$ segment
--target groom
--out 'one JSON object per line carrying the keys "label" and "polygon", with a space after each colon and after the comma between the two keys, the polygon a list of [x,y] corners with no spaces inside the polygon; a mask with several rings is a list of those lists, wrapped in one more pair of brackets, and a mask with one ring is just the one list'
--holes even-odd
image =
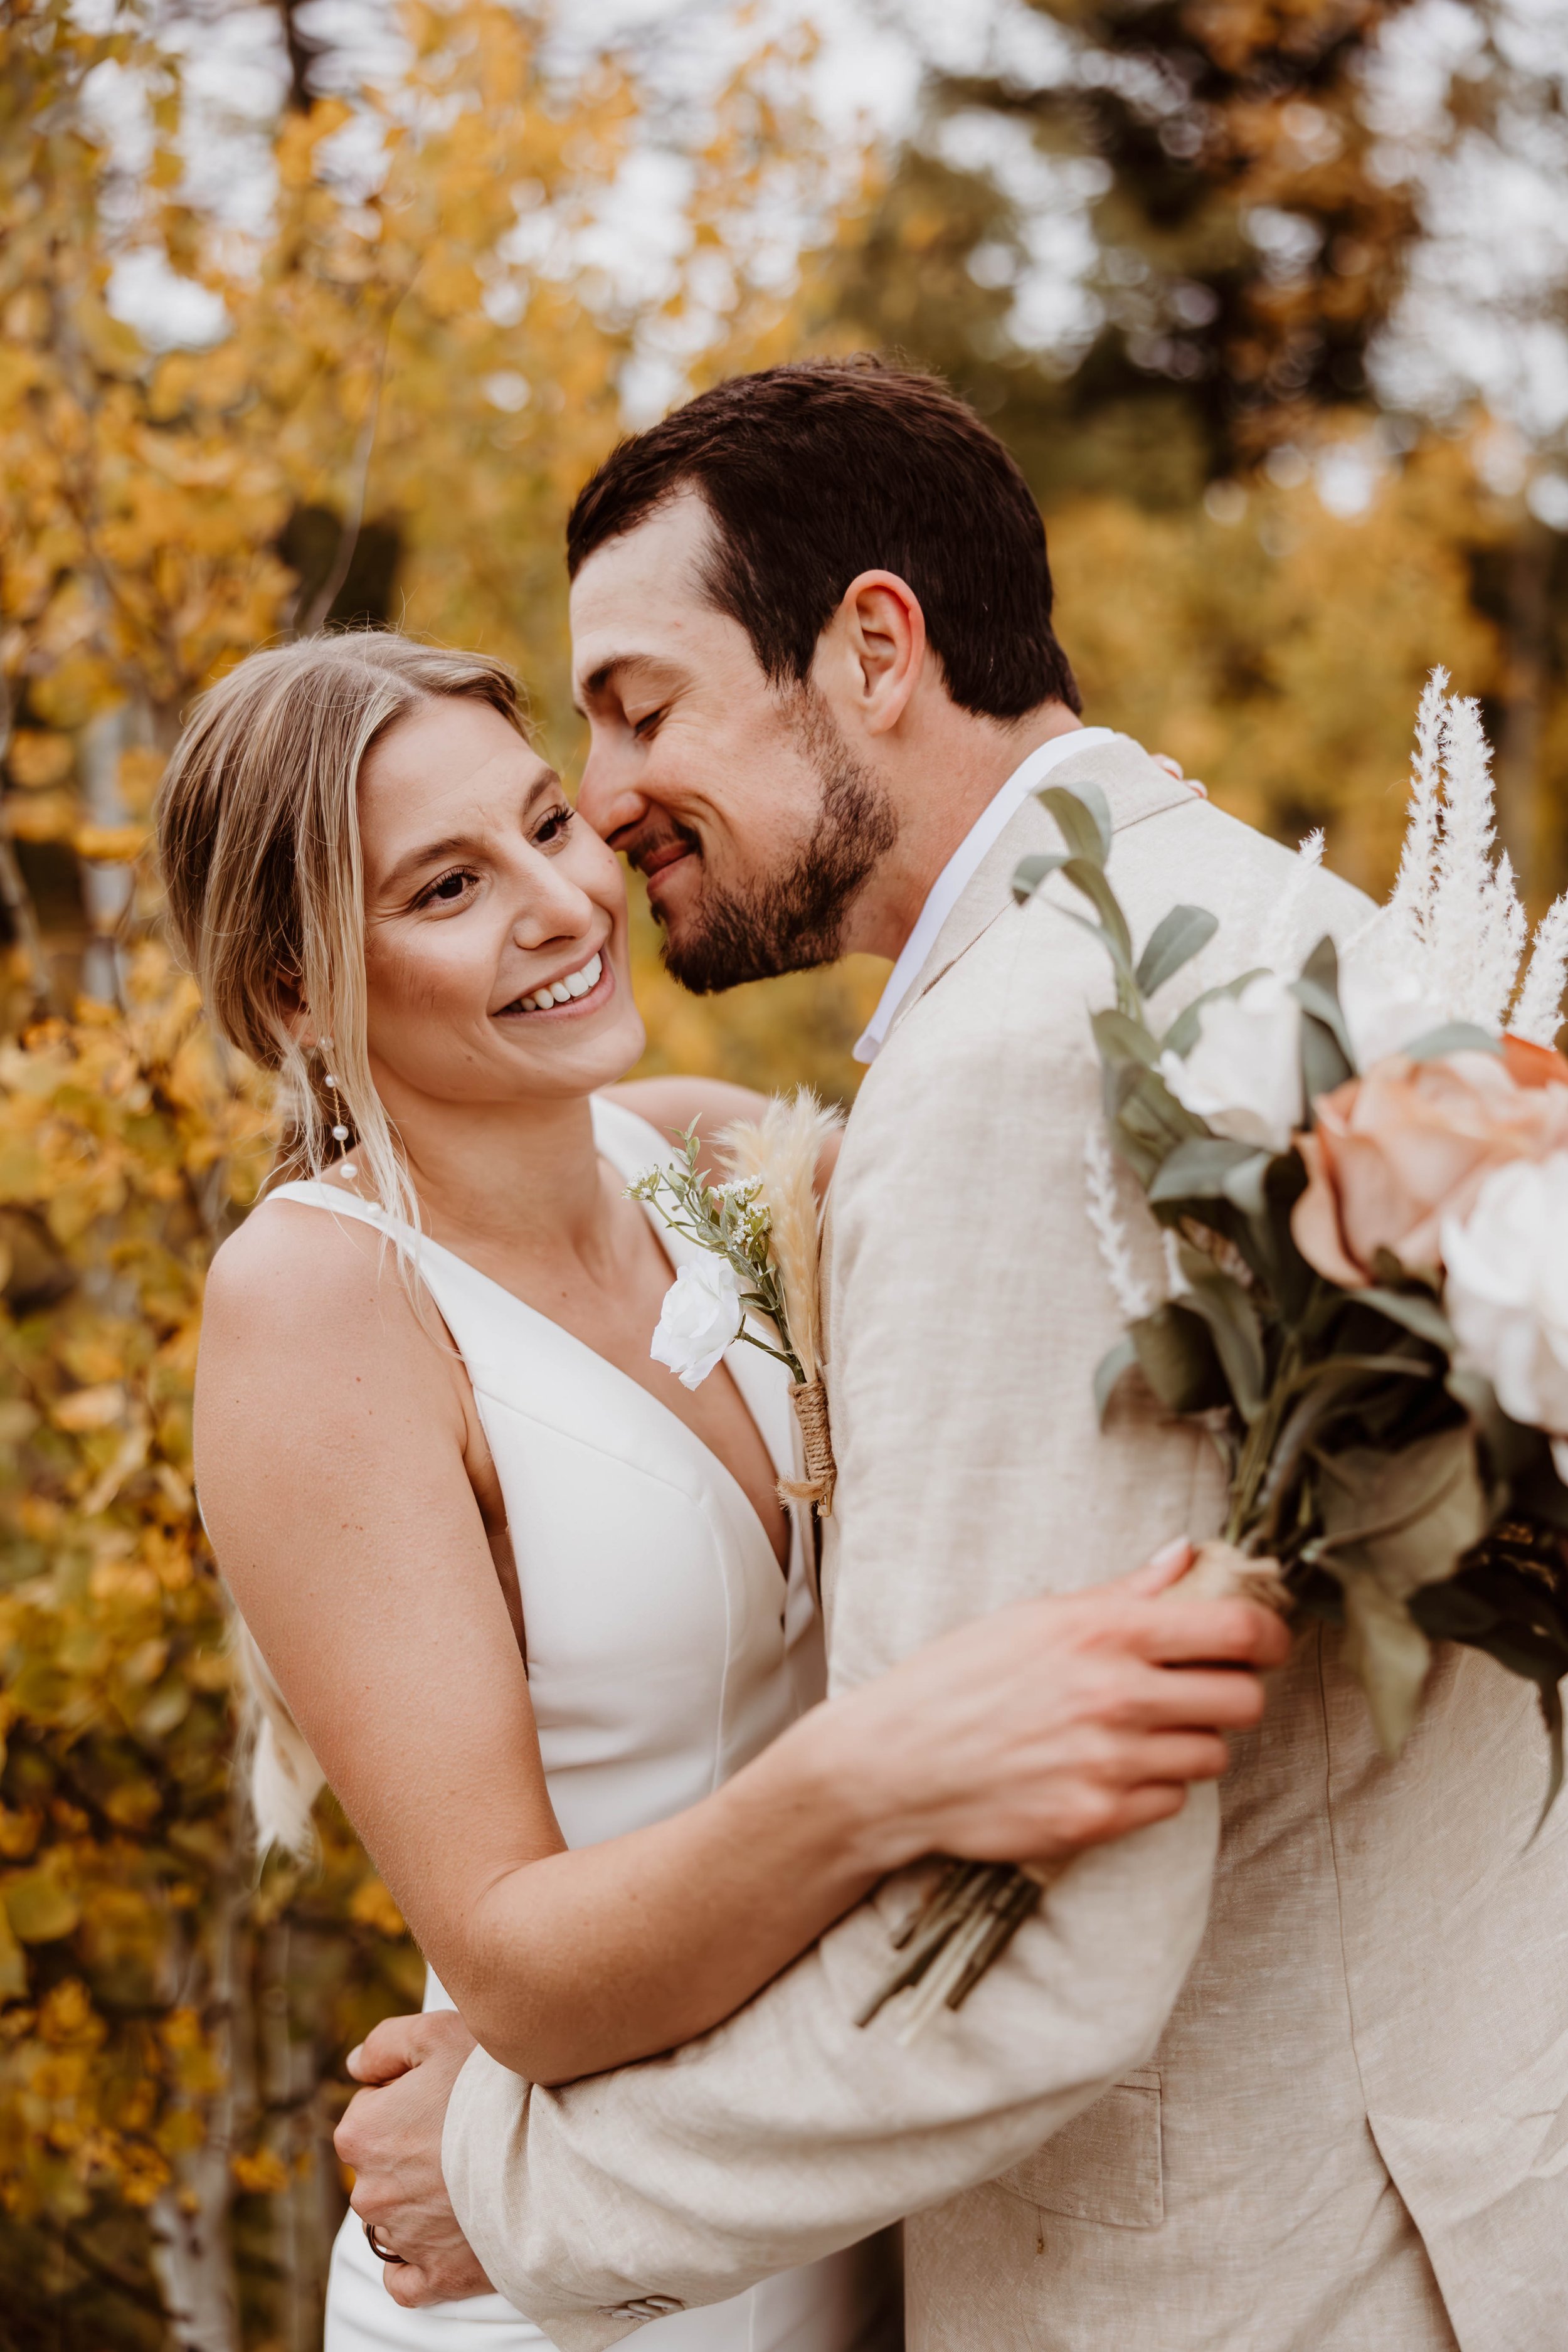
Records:
{"label": "groom", "polygon": [[[1222,1804],[1196,1790],[1182,1814],[1076,1862],[969,2003],[910,2047],[852,2024],[910,1893],[889,1885],[723,2027],[671,2056],[552,2092],[509,2077],[447,2021],[400,2021],[372,2039],[378,2089],[355,2102],[341,2143],[386,2242],[423,2248],[422,2292],[477,2292],[482,2271],[565,2352],[596,2352],[662,2314],[715,2300],[906,2214],[910,2345],[929,2352],[1551,2352],[1568,2325],[1568,1832],[1529,1840],[1545,1759],[1530,1696],[1472,1651],[1442,1653],[1417,1731],[1396,1766],[1381,1761],[1337,1633],[1301,1626],[1260,1731],[1240,1741]],[[570,526],[575,676],[594,736],[582,807],[645,873],[673,971],[704,991],[867,950],[896,960],[859,1054],[870,1062],[835,1177],[825,1258],[828,1376],[839,1485],[823,1568],[835,1684],[866,1678],[952,1622],[1029,1591],[1102,1580],[1176,1531],[1215,1525],[1219,1475],[1202,1434],[1125,1402],[1097,1429],[1089,1378],[1120,1322],[1085,1209],[1082,1159],[1100,1090],[1087,1011],[1110,998],[1100,950],[1048,903],[1013,904],[1015,865],[1058,838],[1033,793],[1044,779],[1100,787],[1116,828],[1110,874],[1140,937],[1179,898],[1211,904],[1230,928],[1264,919],[1286,871],[1281,850],[1210,807],[1126,739],[1079,722],[1078,692],[1054,630],[1040,517],[1001,444],[936,382],[869,363],[811,362],[721,384],[616,451],[581,497]],[[1309,911],[1326,930],[1358,923],[1364,902],[1324,876]],[[442,2158],[469,2254],[445,2217],[434,2154],[452,2078]]]}

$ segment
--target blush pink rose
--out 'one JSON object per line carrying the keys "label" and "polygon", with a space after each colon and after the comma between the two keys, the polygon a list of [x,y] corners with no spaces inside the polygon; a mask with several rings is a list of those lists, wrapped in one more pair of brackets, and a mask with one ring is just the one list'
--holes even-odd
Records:
{"label": "blush pink rose", "polygon": [[1555,1051],[1505,1037],[1503,1056],[1467,1051],[1417,1063],[1393,1055],[1317,1100],[1315,1129],[1295,1139],[1310,1180],[1292,1213],[1292,1233],[1301,1254],[1320,1274],[1346,1288],[1369,1285],[1377,1252],[1386,1249],[1410,1271],[1436,1272],[1441,1265],[1440,1230],[1443,1218],[1465,1216],[1491,1171],[1519,1160],[1537,1161],[1568,1148],[1568,1065]]}

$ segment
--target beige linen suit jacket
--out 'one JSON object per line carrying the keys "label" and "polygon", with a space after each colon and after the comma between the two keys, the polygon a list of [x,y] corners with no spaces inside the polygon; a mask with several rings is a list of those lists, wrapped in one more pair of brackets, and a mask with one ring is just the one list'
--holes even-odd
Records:
{"label": "beige linen suit jacket", "polygon": [[[476,2052],[449,2107],[443,2161],[458,2215],[493,2282],[567,2352],[597,2352],[665,2310],[718,2299],[905,2216],[910,2352],[1547,2352],[1568,2340],[1568,1808],[1529,1846],[1546,1754],[1528,1693],[1472,1653],[1443,1654],[1420,1727],[1397,1766],[1382,1763],[1334,1634],[1307,1628],[1224,1787],[1224,1839],[1213,1789],[1194,1790],[1182,1817],[1075,1863],[968,2004],[910,2048],[849,2021],[887,1960],[887,1924],[908,1910],[910,1882],[891,1882],[724,2026],[669,2055],[557,2091],[526,2084]],[[1104,1580],[1175,1533],[1217,1524],[1219,1479],[1206,1440],[1126,1402],[1098,1430],[1089,1384],[1120,1323],[1085,1215],[1082,1152],[1100,1090],[1087,1013],[1111,993],[1101,950],[1047,902],[1015,908],[1008,883],[1018,856],[1057,842],[1051,820],[1027,801],[955,907],[860,1094],[833,1187],[826,1271],[830,1398],[840,1483],[824,1565],[834,1686],[864,1680],[954,1622],[1027,1593]],[[1098,781],[1117,828],[1110,870],[1140,940],[1178,898],[1213,906],[1226,929],[1176,988],[1201,987],[1280,891],[1286,853],[1186,793],[1123,738],[1063,762],[1053,782]],[[1365,914],[1357,893],[1324,876],[1310,912],[1342,935]]]}

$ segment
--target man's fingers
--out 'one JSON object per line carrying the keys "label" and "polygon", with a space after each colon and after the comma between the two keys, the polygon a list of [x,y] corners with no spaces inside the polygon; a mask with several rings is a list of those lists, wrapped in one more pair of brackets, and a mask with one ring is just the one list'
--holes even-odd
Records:
{"label": "man's fingers", "polygon": [[424,2019],[418,2015],[392,2018],[382,2021],[349,2055],[344,2065],[351,2077],[363,2085],[384,2085],[409,2071],[423,2058]]}
{"label": "man's fingers", "polygon": [[1150,1661],[1168,1664],[1220,1661],[1266,1670],[1282,1665],[1289,1656],[1291,1635],[1276,1612],[1247,1600],[1185,1601],[1174,1596],[1152,1603],[1144,1613],[1136,1645]]}
{"label": "man's fingers", "polygon": [[1120,1589],[1136,1597],[1152,1598],[1164,1591],[1188,1571],[1194,1557],[1194,1549],[1189,1538],[1178,1538],[1159,1549],[1144,1566],[1120,1580]]}

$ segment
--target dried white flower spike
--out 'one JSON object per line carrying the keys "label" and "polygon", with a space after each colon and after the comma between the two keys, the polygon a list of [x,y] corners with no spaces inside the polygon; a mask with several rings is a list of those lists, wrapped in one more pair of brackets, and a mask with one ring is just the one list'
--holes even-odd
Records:
{"label": "dried white flower spike", "polygon": [[1085,1133],[1086,1211],[1113,1295],[1125,1320],[1140,1320],[1152,1311],[1154,1302],[1136,1270],[1118,1195],[1116,1164],[1102,1127],[1097,1120]]}
{"label": "dried white flower spike", "polygon": [[1531,956],[1510,1024],[1513,1033],[1532,1043],[1551,1047],[1563,1019],[1563,995],[1568,984],[1568,897],[1567,893],[1555,901],[1537,927]]}
{"label": "dried white flower spike", "polygon": [[1322,829],[1318,827],[1300,842],[1285,887],[1272,913],[1265,920],[1255,961],[1276,969],[1293,970],[1317,942],[1300,938],[1308,896],[1322,864],[1325,838]]}
{"label": "dried white flower spike", "polygon": [[1405,923],[1415,941],[1427,941],[1436,868],[1442,778],[1442,751],[1447,715],[1447,672],[1440,666],[1434,668],[1422,693],[1417,715],[1415,748],[1413,759],[1408,818],[1399,870],[1387,911]]}

